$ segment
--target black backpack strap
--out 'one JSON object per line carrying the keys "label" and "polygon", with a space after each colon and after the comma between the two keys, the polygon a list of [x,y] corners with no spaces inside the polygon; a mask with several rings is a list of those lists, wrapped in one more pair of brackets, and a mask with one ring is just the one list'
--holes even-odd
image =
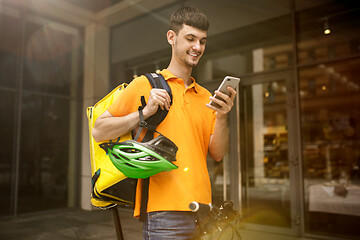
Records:
{"label": "black backpack strap", "polygon": [[147,73],[149,74],[145,74],[145,75],[148,79],[152,87],[155,88],[165,89],[168,93],[170,97],[170,105],[172,105],[172,92],[170,87],[167,82],[163,76],[164,75],[153,73]]}
{"label": "black backpack strap", "polygon": [[149,186],[150,178],[145,178],[147,179],[142,179],[141,196],[141,201],[140,210],[139,221],[143,222],[146,220],[147,206],[148,202]]}
{"label": "black backpack strap", "polygon": [[[168,112],[165,108],[163,111],[160,107],[156,113],[145,121],[143,117],[142,110],[146,104],[142,96],[142,106],[139,107],[139,114],[140,118],[139,129],[136,135],[136,141],[143,127],[147,128],[147,132],[144,137],[142,142],[150,141],[149,140],[153,139],[153,135],[156,131],[156,127],[164,120]],[[148,73],[150,74],[145,74],[151,84],[152,88],[156,88],[165,89],[168,93],[170,97],[170,105],[172,105],[172,101],[173,99],[171,89],[164,77],[160,74],[152,73]],[[149,186],[150,178],[142,179],[141,200],[140,211],[140,215],[139,220],[143,222],[146,218],[147,206],[148,202]]]}
{"label": "black backpack strap", "polygon": [[[149,140],[153,139],[153,135],[156,131],[156,127],[164,120],[167,115],[168,111],[166,109],[162,110],[160,107],[154,115],[150,117],[145,121],[143,119],[142,109],[145,107],[146,103],[144,98],[142,95],[141,100],[142,106],[139,107],[139,114],[140,118],[139,129],[136,134],[135,140],[137,140],[143,128],[147,128],[147,131],[142,141],[145,142],[149,141]],[[156,88],[165,89],[168,93],[170,97],[170,105],[172,105],[173,98],[171,89],[164,77],[160,74],[152,73],[148,73],[150,74],[145,74],[145,75],[148,79],[152,87],[152,88]]]}
{"label": "black backpack strap", "polygon": [[[166,109],[162,110],[160,107],[155,114],[147,119],[146,121],[148,130],[145,136],[143,141],[148,141],[152,139],[153,139],[153,135],[157,126],[164,120],[167,115],[168,111]],[[153,73],[147,73],[149,74],[145,74],[145,75],[148,79],[150,83],[153,88],[158,88],[163,89],[167,91],[170,97],[170,105],[172,105],[173,98],[171,89],[167,82],[163,76],[164,75]]]}

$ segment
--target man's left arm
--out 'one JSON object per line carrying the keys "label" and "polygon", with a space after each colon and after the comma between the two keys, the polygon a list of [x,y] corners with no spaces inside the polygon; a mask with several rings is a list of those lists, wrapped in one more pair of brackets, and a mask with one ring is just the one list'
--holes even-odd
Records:
{"label": "man's left arm", "polygon": [[206,106],[216,111],[216,120],[215,125],[214,134],[210,137],[209,150],[210,157],[217,161],[221,161],[228,149],[229,141],[229,131],[227,117],[228,119],[228,114],[232,108],[234,104],[234,100],[236,95],[236,91],[232,88],[228,87],[230,93],[230,97],[219,91],[215,91],[216,95],[222,98],[222,100],[212,97],[209,99],[216,103],[221,107],[217,108],[209,104]]}

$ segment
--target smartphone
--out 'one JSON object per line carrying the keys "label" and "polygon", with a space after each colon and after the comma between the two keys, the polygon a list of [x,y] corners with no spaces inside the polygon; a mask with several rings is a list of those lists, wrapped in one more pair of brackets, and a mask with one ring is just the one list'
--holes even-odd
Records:
{"label": "smartphone", "polygon": [[[228,86],[230,86],[235,89],[238,85],[240,81],[240,78],[230,76],[226,76],[220,85],[218,89],[218,91],[219,91],[229,96],[230,94],[230,93],[227,89]],[[220,108],[220,105],[212,101],[210,101],[210,105],[214,106],[215,107]],[[218,99],[223,100],[215,94],[214,97]]]}

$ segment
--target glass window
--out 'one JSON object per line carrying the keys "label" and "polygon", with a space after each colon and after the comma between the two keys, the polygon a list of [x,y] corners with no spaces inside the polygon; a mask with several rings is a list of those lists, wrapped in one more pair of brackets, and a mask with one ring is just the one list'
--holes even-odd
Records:
{"label": "glass window", "polygon": [[309,64],[324,61],[343,58],[360,54],[360,17],[359,19],[360,9],[356,1],[330,1],[330,3],[324,4],[318,4],[314,7],[302,11],[297,13],[298,53],[298,60],[299,64]]}
{"label": "glass window", "polygon": [[212,71],[206,75],[211,78],[204,80],[209,80],[219,78],[223,78],[225,73],[236,76],[240,76],[249,73],[278,70],[287,68],[293,65],[292,33],[291,28],[291,19],[290,15],[287,15],[268,20],[264,22],[257,23],[214,36],[210,36],[207,45],[206,52],[199,67],[206,66],[207,71]]}
{"label": "glass window", "polygon": [[[194,68],[193,75],[200,82],[222,79],[226,74],[238,76],[249,73],[284,69],[293,65],[292,23],[289,1],[278,0],[274,1],[243,1],[223,0],[220,4],[203,0],[193,0],[185,3],[186,6],[198,7],[207,15],[210,25],[206,49],[198,67]],[[167,67],[171,57],[170,47],[166,41],[165,35],[168,27],[168,19],[174,9],[180,8],[179,4],[174,4],[169,7],[118,26],[112,29],[112,75],[117,83],[126,81],[133,78],[133,75],[139,75]],[[142,34],[147,37],[147,41],[137,37],[138,29],[142,29]],[[150,27],[144,28],[145,24]]]}
{"label": "glass window", "polygon": [[223,161],[225,161],[225,158],[224,160],[219,162],[215,161],[209,157],[208,156],[207,163],[211,184],[212,192],[213,204],[218,204],[225,200],[224,199],[223,187],[225,179],[224,178],[224,172],[223,168],[224,166]]}
{"label": "glass window", "polygon": [[6,91],[0,90],[0,110],[1,114],[0,123],[0,141],[0,188],[1,195],[0,202],[0,216],[7,215],[11,214],[11,201],[13,200],[11,196],[13,173],[14,151],[15,129],[16,122],[15,119],[15,106],[16,98],[14,93]]}
{"label": "glass window", "polygon": [[[0,110],[2,114],[0,120],[1,147],[0,154],[0,216],[6,216],[14,214],[65,207],[76,201],[74,192],[76,188],[73,174],[69,176],[69,172],[76,172],[77,139],[78,111],[77,99],[79,91],[78,84],[82,73],[79,69],[80,57],[79,45],[80,39],[78,29],[29,14],[25,15],[14,7],[2,6],[0,12]],[[19,129],[17,123],[21,123]]]}
{"label": "glass window", "polygon": [[327,235],[350,236],[358,236],[358,225],[360,213],[360,86],[359,71],[360,59],[318,65],[301,69],[299,73],[300,81],[301,124],[302,140],[302,147],[305,195],[305,226],[307,232],[319,233]]}
{"label": "glass window", "polygon": [[242,165],[243,171],[243,175],[245,182],[243,187],[244,189],[243,209],[245,222],[277,227],[291,228],[290,190],[290,184],[288,150],[288,126],[287,113],[286,90],[286,80],[274,80],[270,82],[257,84],[246,87],[244,93],[244,126],[243,134],[245,138],[245,146]]}
{"label": "glass window", "polygon": [[20,20],[17,18],[0,12],[0,59],[0,87],[17,87],[18,77],[18,67],[17,63],[20,50],[21,29]]}
{"label": "glass window", "polygon": [[18,205],[19,213],[23,213],[63,207],[67,207],[67,181],[69,161],[69,146],[70,118],[70,100],[51,97],[43,97],[31,94],[25,94],[23,98],[21,130],[21,143],[19,181],[19,201]]}

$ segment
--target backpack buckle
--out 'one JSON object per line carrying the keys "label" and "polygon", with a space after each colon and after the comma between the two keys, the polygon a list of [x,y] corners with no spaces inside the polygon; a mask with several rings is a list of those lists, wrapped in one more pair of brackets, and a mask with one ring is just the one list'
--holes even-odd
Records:
{"label": "backpack buckle", "polygon": [[147,126],[147,122],[143,120],[139,122],[139,126],[142,127],[146,127]]}

